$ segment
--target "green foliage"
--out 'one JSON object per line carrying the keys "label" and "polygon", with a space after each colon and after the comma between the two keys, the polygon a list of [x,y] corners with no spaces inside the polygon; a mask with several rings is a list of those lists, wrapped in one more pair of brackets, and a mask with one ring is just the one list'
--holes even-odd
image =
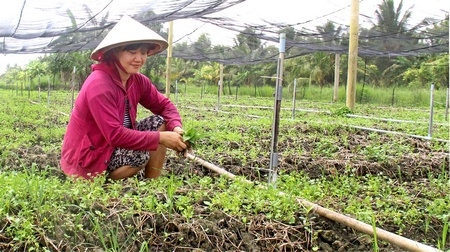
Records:
{"label": "green foliage", "polygon": [[349,108],[345,106],[346,107],[341,107],[337,109],[333,112],[333,115],[340,117],[346,117],[348,113],[349,114],[353,114],[353,111]]}
{"label": "green foliage", "polygon": [[[180,112],[190,127],[185,132],[186,141],[195,141],[197,155],[240,169],[248,167],[261,172],[255,183],[249,183],[241,176],[232,181],[224,177],[187,175],[178,176],[168,173],[156,180],[144,181],[133,179],[105,184],[102,178],[92,181],[61,179],[49,174],[53,167],[42,167],[41,163],[28,164],[33,155],[18,153],[21,148],[40,145],[45,153],[58,153],[71,106],[69,93],[61,92],[51,93],[51,104],[31,102],[26,98],[8,91],[0,91],[4,101],[0,106],[1,127],[0,172],[0,221],[13,249],[20,250],[24,248],[41,251],[46,246],[41,237],[61,241],[65,244],[88,244],[106,251],[128,251],[134,244],[144,250],[147,244],[143,242],[142,230],[133,222],[147,215],[182,218],[189,220],[202,217],[198,213],[199,206],[205,214],[221,212],[249,224],[258,216],[292,225],[303,225],[313,240],[318,235],[310,227],[314,221],[305,208],[294,202],[299,197],[375,225],[396,227],[395,232],[401,234],[412,226],[422,228],[427,235],[428,242],[435,242],[441,248],[448,248],[448,207],[450,200],[446,195],[450,189],[445,166],[440,177],[431,175],[422,180],[405,182],[387,177],[384,173],[362,176],[357,175],[358,168],[337,154],[343,148],[352,159],[383,166],[395,162],[404,156],[411,157],[424,147],[410,138],[376,133],[366,133],[348,126],[374,127],[424,135],[427,131],[427,124],[395,122],[343,116],[349,112],[342,103],[299,102],[301,110],[292,121],[289,103],[282,103],[279,140],[283,161],[293,166],[313,165],[319,175],[313,179],[305,173],[280,171],[276,187],[267,187],[265,173],[270,146],[274,98],[246,96],[236,101],[234,96],[222,96],[221,112],[203,109],[217,105],[215,94],[199,98],[196,87],[189,86],[188,92],[179,96],[179,104]],[[357,104],[354,114],[419,121],[429,118],[428,111],[395,107],[379,107]],[[448,127],[435,124],[434,133],[437,138],[448,139]],[[431,141],[425,147],[442,152],[448,150],[446,143]],[[441,108],[436,108],[436,123],[445,122]],[[333,170],[334,164],[344,166],[340,173]],[[31,92],[31,101],[38,100],[37,92]],[[199,132],[216,132],[210,138]],[[367,136],[369,142],[359,142],[361,136]],[[148,226],[145,232],[157,232]],[[327,160],[331,163],[318,163],[317,160]],[[195,110],[195,106],[202,109],[200,114]],[[312,158],[306,161],[307,154]]]}
{"label": "green foliage", "polygon": [[200,133],[194,128],[189,128],[188,130],[184,131],[183,136],[183,140],[184,142],[188,142],[190,146],[195,147],[197,146],[198,141],[207,136],[205,133]]}
{"label": "green foliage", "polygon": [[408,82],[409,82],[411,87],[427,88],[431,83],[435,83],[437,88],[446,88],[448,85],[448,80],[449,72],[448,63],[449,61],[448,54],[439,54],[435,55],[426,57],[424,61],[420,62],[416,68],[410,68],[405,71],[403,75],[403,79]]}

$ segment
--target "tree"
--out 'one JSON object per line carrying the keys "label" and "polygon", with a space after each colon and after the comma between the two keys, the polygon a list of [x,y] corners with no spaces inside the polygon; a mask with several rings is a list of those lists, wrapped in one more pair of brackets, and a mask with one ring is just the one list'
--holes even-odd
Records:
{"label": "tree", "polygon": [[[147,60],[141,71],[145,75],[149,77],[154,84],[161,85],[161,83],[165,83],[165,77],[164,77],[166,70],[166,57],[160,54],[158,54],[147,58]],[[134,18],[155,32],[166,38],[168,37],[168,33],[164,31],[163,23],[157,23],[152,21],[156,14],[152,10],[147,12],[141,13],[135,16]]]}
{"label": "tree", "polygon": [[235,43],[236,43],[238,47],[246,47],[251,51],[253,51],[261,47],[261,40],[256,36],[256,32],[254,29],[250,28],[246,28],[245,30],[239,33],[236,37]]}
{"label": "tree", "polygon": [[210,38],[209,35],[204,33],[200,35],[196,42],[193,43],[193,47],[195,51],[195,53],[202,55],[207,55],[210,51],[212,43]]}
{"label": "tree", "polygon": [[220,74],[219,63],[213,63],[205,65],[201,68],[202,78],[208,81],[208,84],[213,84],[213,85],[217,84],[218,81],[220,77]]}
{"label": "tree", "polygon": [[91,52],[90,50],[88,51],[84,51],[68,53],[59,53],[51,54],[43,58],[42,61],[46,62],[48,66],[48,71],[53,77],[53,82],[55,82],[55,77],[60,74],[61,82],[67,84],[71,80],[71,76],[75,68],[76,72],[75,81],[81,85],[81,84],[90,72],[90,67],[93,62],[89,57]]}
{"label": "tree", "polygon": [[[401,0],[396,8],[395,5],[394,0],[383,0],[381,4],[378,5],[378,8],[375,12],[376,22],[371,30],[370,28],[369,36],[366,41],[370,41],[371,46],[385,52],[387,54],[391,51],[399,51],[419,42],[414,38],[412,32],[413,29],[408,28],[409,22],[412,16],[411,7],[404,11],[403,10],[403,0]],[[379,57],[375,59],[375,64],[382,75],[382,81],[388,86],[394,83],[395,77],[400,75],[403,69],[395,66],[395,62],[389,57]]]}
{"label": "tree", "polygon": [[[286,71],[288,74],[287,79],[291,84],[295,78],[310,78],[322,88],[327,83],[332,83],[334,74],[334,54],[332,54],[325,52],[318,52],[287,60],[285,65]],[[299,42],[303,42],[305,45],[310,44],[321,44],[327,46],[332,50],[341,43],[342,31],[341,26],[336,27],[334,23],[328,20],[324,25],[315,27],[320,36],[320,39],[313,39],[300,36],[300,34],[294,34],[290,31],[290,37]],[[302,53],[298,50],[294,50],[298,53]]]}
{"label": "tree", "polygon": [[48,74],[48,66],[47,62],[37,59],[38,60],[33,60],[27,64],[26,70],[29,75],[31,82],[33,78],[37,76],[39,77],[39,83],[38,83],[40,86],[40,77]]}
{"label": "tree", "polygon": [[341,26],[336,27],[333,22],[328,20],[323,26],[317,26],[316,29],[318,31],[323,44],[331,46],[340,44],[342,30]]}
{"label": "tree", "polygon": [[[445,20],[437,21],[433,19],[429,19],[427,18],[422,21],[422,24],[427,26],[427,27],[420,35],[421,39],[420,41],[424,44],[430,47],[432,47],[442,45],[447,45],[448,48],[449,40],[448,34],[449,28],[449,16],[450,15],[446,14]],[[447,36],[438,36],[441,34],[447,34]]]}
{"label": "tree", "polygon": [[14,86],[15,84],[17,88],[18,86],[18,82],[20,82],[23,75],[24,71],[21,67],[16,64],[12,66],[8,65],[7,66],[6,72],[3,74],[1,78],[5,80],[7,86],[10,86],[11,90],[12,89],[16,88]]}
{"label": "tree", "polygon": [[405,72],[402,76],[405,81],[409,83],[413,87],[425,87],[429,86],[431,82],[435,83],[437,88],[442,87],[447,87],[449,80],[448,78],[449,74],[449,69],[448,65],[449,61],[449,57],[448,54],[440,54],[436,55],[432,55],[428,56],[417,66],[413,66],[405,71]]}

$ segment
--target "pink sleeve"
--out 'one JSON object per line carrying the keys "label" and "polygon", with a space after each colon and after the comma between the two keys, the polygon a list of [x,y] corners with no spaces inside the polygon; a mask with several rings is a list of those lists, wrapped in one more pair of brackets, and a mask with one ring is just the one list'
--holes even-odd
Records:
{"label": "pink sleeve", "polygon": [[97,88],[92,88],[86,92],[88,101],[87,102],[90,110],[97,126],[101,133],[109,144],[114,147],[117,147],[136,150],[156,150],[159,144],[160,135],[158,131],[153,132],[147,131],[139,131],[133,130],[123,127],[122,123],[123,119],[118,111],[118,107],[117,100],[113,93],[97,86]]}
{"label": "pink sleeve", "polygon": [[144,80],[144,85],[142,85],[142,94],[140,101],[139,101],[141,105],[148,109],[153,113],[161,116],[165,119],[166,125],[166,129],[171,131],[178,126],[182,127],[182,122],[181,117],[175,105],[167,97],[160,93],[154,85],[148,80],[148,79]]}

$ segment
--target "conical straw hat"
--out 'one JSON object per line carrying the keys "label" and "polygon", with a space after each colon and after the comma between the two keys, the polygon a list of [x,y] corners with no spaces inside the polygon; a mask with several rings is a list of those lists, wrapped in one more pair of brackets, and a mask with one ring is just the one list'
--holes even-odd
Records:
{"label": "conical straw hat", "polygon": [[168,46],[167,41],[162,37],[147,27],[135,20],[130,17],[125,15],[119,21],[94,50],[91,54],[90,58],[100,62],[99,55],[101,51],[103,53],[113,48],[129,44],[138,43],[146,43],[155,44],[159,46],[159,50],[152,50],[149,56],[155,54],[159,53],[165,50]]}

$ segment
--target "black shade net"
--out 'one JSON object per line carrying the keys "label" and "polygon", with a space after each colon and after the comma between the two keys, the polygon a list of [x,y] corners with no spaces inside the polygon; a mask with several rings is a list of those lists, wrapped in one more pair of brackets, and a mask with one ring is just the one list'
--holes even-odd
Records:
{"label": "black shade net", "polygon": [[[150,26],[156,23],[163,24],[174,20],[193,19],[224,29],[259,39],[261,45],[250,50],[242,50],[238,44],[230,46],[212,46],[208,49],[191,47],[178,50],[174,47],[173,56],[191,60],[220,62],[227,64],[249,64],[273,61],[278,55],[277,50],[265,50],[265,46],[278,44],[280,32],[287,32],[286,47],[286,58],[321,52],[347,54],[348,50],[348,26],[335,23],[342,30],[337,34],[328,34],[306,26],[307,21],[290,24],[283,22],[277,23],[268,21],[257,24],[248,23],[220,15],[221,11],[246,1],[244,0],[97,0],[68,0],[25,0],[21,1],[9,1],[7,5],[3,5],[0,14],[0,35],[1,39],[0,52],[4,54],[61,53],[94,49],[108,32],[123,15],[128,15],[140,22]],[[412,56],[449,52],[448,12],[444,19],[426,19],[404,31],[385,33],[378,31],[360,30],[358,54],[362,56],[391,57],[404,56]],[[373,45],[389,44],[383,47]],[[166,38],[168,34],[161,34]]]}

